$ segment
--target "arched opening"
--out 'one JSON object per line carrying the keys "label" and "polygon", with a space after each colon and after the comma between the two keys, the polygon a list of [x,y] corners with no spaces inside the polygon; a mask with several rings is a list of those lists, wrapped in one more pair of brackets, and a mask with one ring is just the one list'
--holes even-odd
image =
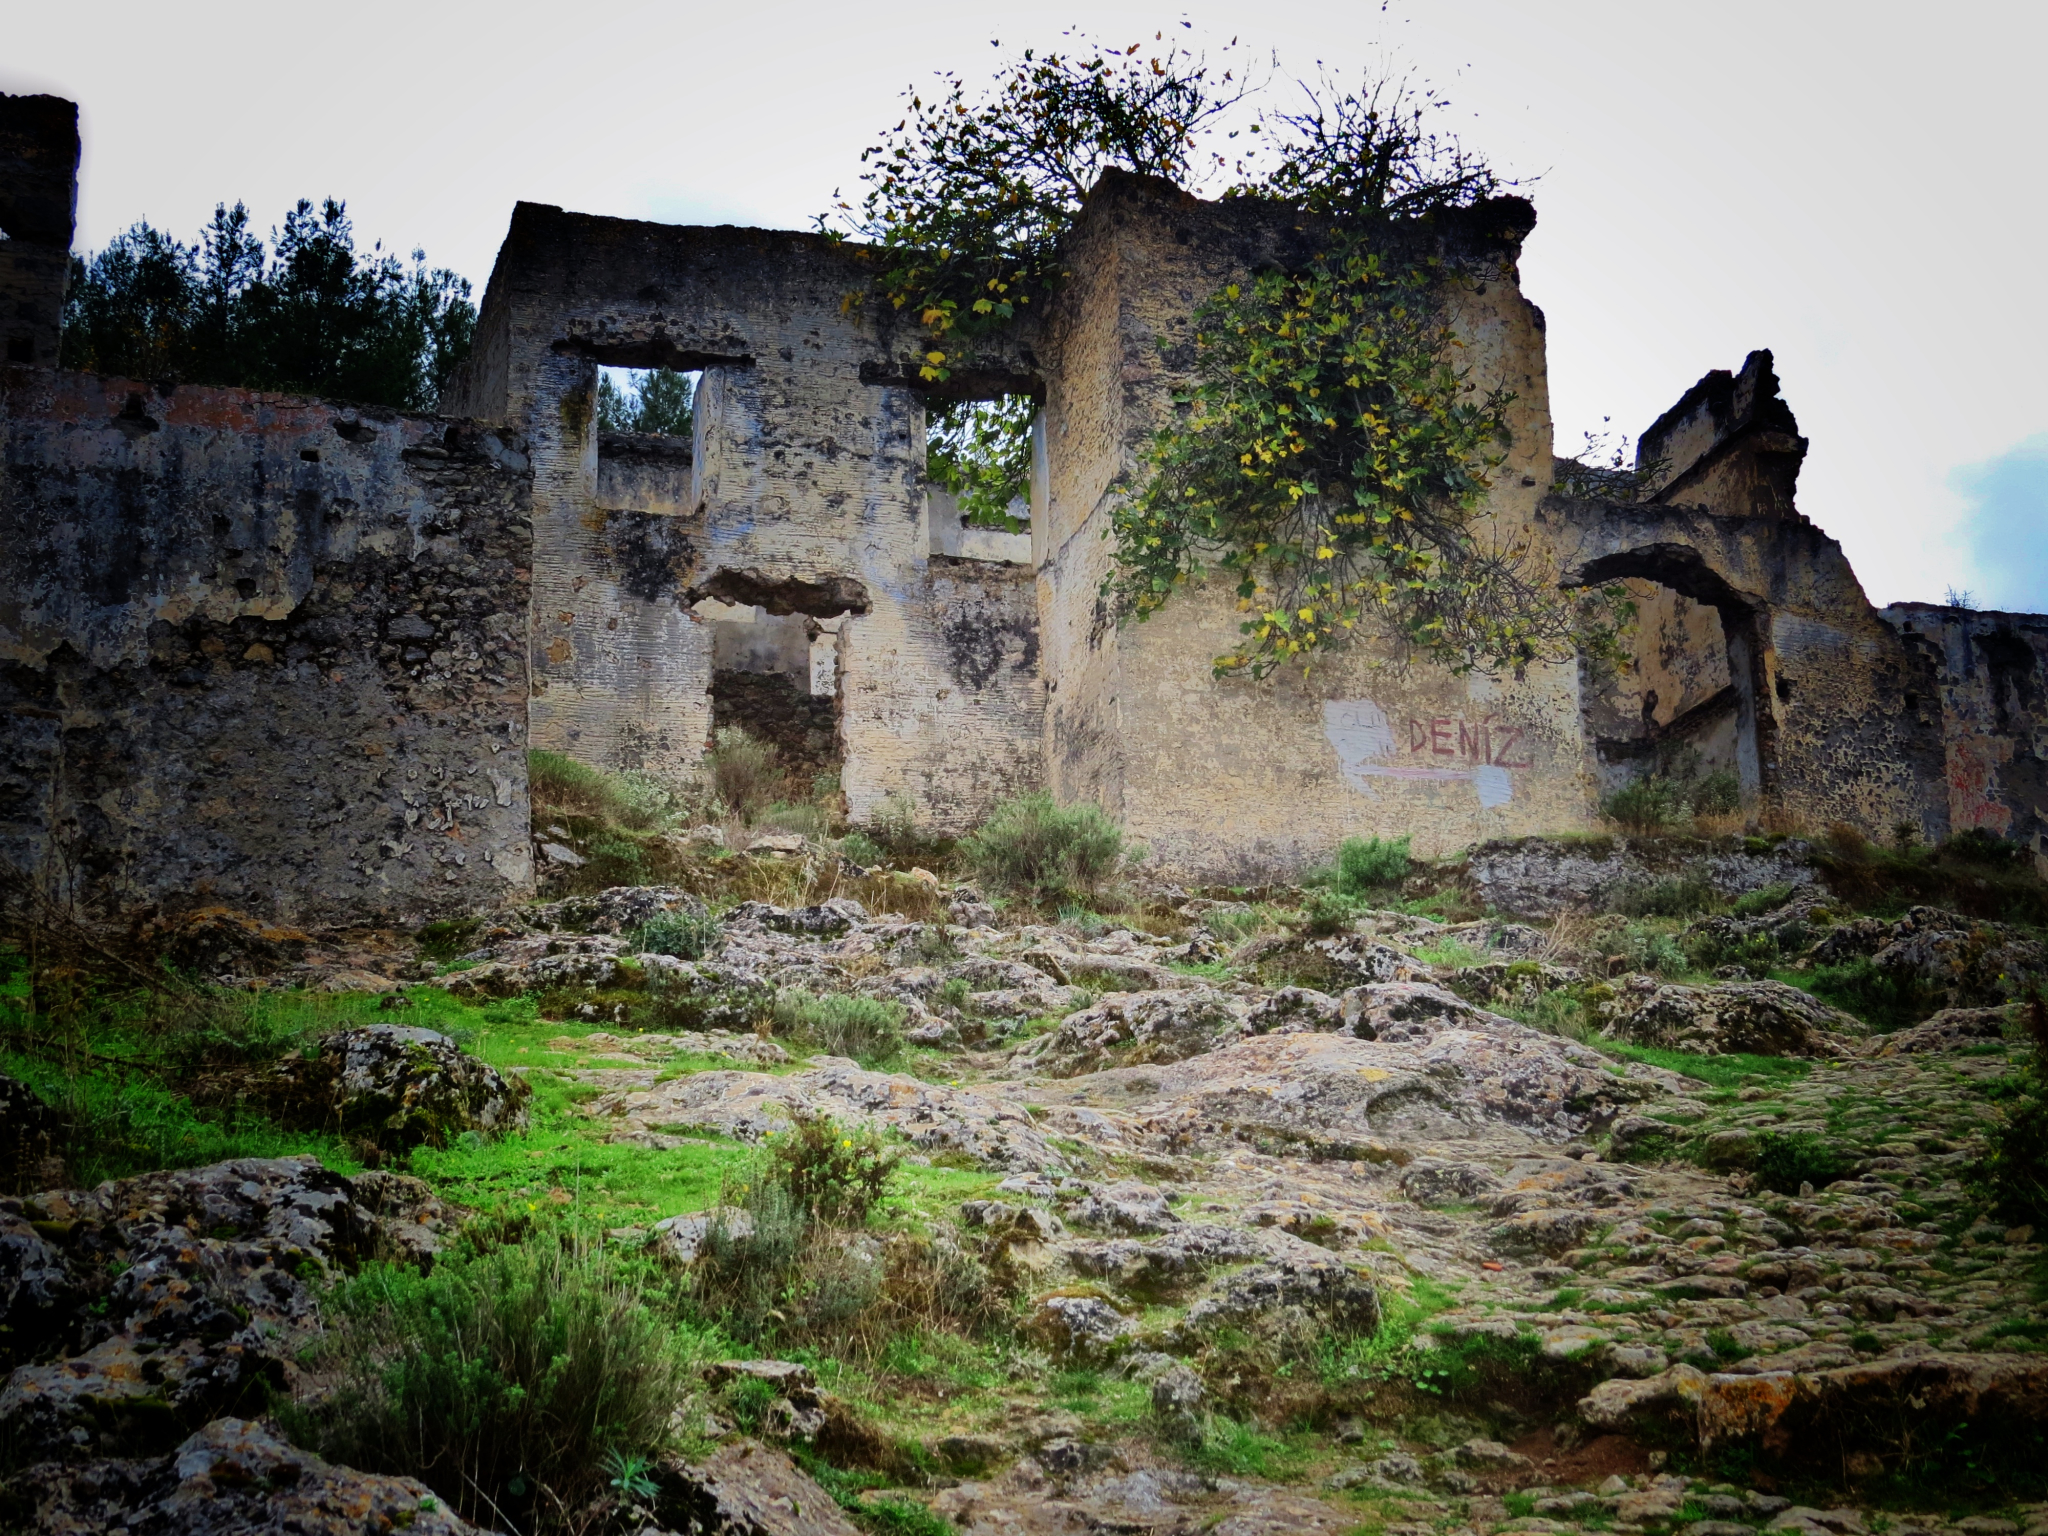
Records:
{"label": "arched opening", "polygon": [[1608,555],[1585,565],[1572,585],[1589,587],[1621,583],[1638,609],[1626,666],[1583,663],[1581,711],[1603,797],[1631,781],[1653,774],[1705,783],[1733,781],[1743,807],[1753,806],[1773,790],[1768,737],[1774,720],[1762,697],[1765,647],[1758,605],[1737,592],[1695,549],[1680,545],[1652,545]]}

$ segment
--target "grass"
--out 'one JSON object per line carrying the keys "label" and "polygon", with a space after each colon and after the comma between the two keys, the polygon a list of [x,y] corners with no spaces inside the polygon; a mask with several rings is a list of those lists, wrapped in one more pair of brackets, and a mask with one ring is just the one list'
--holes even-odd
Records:
{"label": "grass", "polygon": [[1598,1038],[1588,1041],[1601,1052],[1617,1060],[1641,1062],[1701,1080],[1719,1089],[1736,1089],[1753,1085],[1766,1087],[1799,1081],[1808,1075],[1812,1065],[1805,1060],[1735,1053],[1711,1056]]}

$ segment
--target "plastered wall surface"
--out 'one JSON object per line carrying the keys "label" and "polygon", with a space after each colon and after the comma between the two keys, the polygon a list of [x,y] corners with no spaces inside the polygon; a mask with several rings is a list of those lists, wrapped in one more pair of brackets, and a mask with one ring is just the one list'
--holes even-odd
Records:
{"label": "plastered wall surface", "polygon": [[[974,825],[1000,795],[1037,782],[1042,693],[1035,646],[1015,639],[1016,579],[968,582],[933,553],[924,482],[924,404],[914,380],[920,348],[865,300],[871,275],[864,253],[815,237],[758,231],[676,229],[521,205],[484,304],[484,348],[451,403],[524,428],[535,447],[534,741],[612,766],[678,769],[696,761],[711,727],[711,632],[692,610],[704,596],[841,621],[834,659],[844,791],[856,820],[874,815],[891,796],[909,795],[930,824],[955,831]],[[633,493],[636,506],[673,519],[672,566],[635,583],[624,569],[611,501],[626,499],[627,473],[606,469],[591,427],[591,394],[597,365],[701,367],[687,495]],[[1029,361],[1012,352],[988,364],[997,376],[1029,383]]]}
{"label": "plastered wall surface", "polygon": [[530,553],[525,455],[515,434],[244,391],[185,386],[166,393],[127,380],[15,367],[0,390],[0,721],[0,857],[56,898],[101,911],[222,903],[286,921],[407,918],[491,907],[531,892],[524,638]]}
{"label": "plastered wall surface", "polygon": [[[1115,498],[1139,481],[1150,441],[1193,372],[1189,317],[1201,301],[1302,237],[1290,216],[1254,206],[1199,205],[1160,183],[1122,176],[1099,187],[1083,220],[1081,252],[1048,334],[1046,562],[1039,585],[1052,684],[1048,766],[1063,797],[1099,799],[1146,843],[1160,872],[1186,878],[1256,878],[1324,859],[1344,835],[1410,835],[1418,852],[1445,852],[1481,837],[1586,824],[1588,803],[1575,668],[1536,667],[1524,679],[1459,678],[1435,667],[1401,667],[1369,645],[1265,683],[1213,680],[1210,662],[1239,643],[1234,593],[1219,584],[1190,587],[1145,623],[1118,624],[1098,592],[1109,552],[1102,534]],[[1513,287],[1512,255],[1528,224],[1527,205],[1511,202],[1456,223],[1445,238],[1482,250],[1486,278],[1451,295],[1453,321],[1475,382],[1512,389],[1512,443],[1483,514],[1507,534],[1529,527],[1549,479],[1550,434],[1540,318]]]}

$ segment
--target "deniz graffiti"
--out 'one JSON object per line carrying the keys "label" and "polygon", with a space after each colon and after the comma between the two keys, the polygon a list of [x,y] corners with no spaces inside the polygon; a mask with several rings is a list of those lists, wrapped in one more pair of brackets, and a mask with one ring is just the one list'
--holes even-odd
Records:
{"label": "deniz graffiti", "polygon": [[1407,716],[1397,725],[1380,705],[1370,700],[1338,700],[1324,704],[1324,727],[1346,780],[1362,792],[1374,793],[1371,779],[1472,782],[1484,808],[1506,805],[1512,796],[1512,771],[1533,765],[1522,749],[1526,729],[1490,712],[1475,719],[1459,716]]}

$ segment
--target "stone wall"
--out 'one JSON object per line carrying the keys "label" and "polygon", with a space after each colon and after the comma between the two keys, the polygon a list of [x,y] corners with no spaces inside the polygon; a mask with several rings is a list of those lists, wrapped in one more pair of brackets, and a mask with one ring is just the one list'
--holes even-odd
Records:
{"label": "stone wall", "polygon": [[68,281],[75,210],[75,178],[80,156],[76,104],[56,97],[0,95],[0,353],[5,364],[56,366],[63,301]]}
{"label": "stone wall", "polygon": [[[2048,874],[2048,616],[1978,611],[1917,603],[1896,605],[1881,612],[1911,650],[1927,659],[1937,677],[1949,822],[1953,831],[1982,827],[2028,847],[2044,874]],[[1915,699],[1915,708],[1927,709],[1927,701]]]}
{"label": "stone wall", "polygon": [[[844,787],[855,820],[870,818],[891,796],[909,796],[926,822],[950,831],[974,825],[999,795],[1035,783],[1043,690],[1015,575],[965,574],[977,562],[933,557],[924,473],[924,409],[917,334],[871,298],[868,253],[815,236],[751,230],[675,228],[520,204],[485,298],[477,358],[447,404],[521,429],[533,444],[535,475],[534,743],[606,765],[678,770],[698,759],[712,724],[713,630],[697,606],[707,600],[806,615],[836,628],[833,674]],[[686,491],[647,489],[656,476],[600,442],[591,422],[598,365],[701,369]],[[1033,384],[1031,359],[1016,345],[959,369],[952,387],[990,391]],[[631,560],[625,551],[659,547],[662,559]],[[630,526],[614,503],[632,497]]]}
{"label": "stone wall", "polygon": [[491,907],[531,892],[524,643],[530,562],[526,455],[515,433],[225,388],[156,389],[121,379],[11,367],[0,391],[0,719],[0,859],[60,899],[105,912],[223,903],[283,921],[401,919]]}
{"label": "stone wall", "polygon": [[[1289,212],[1248,203],[1201,204],[1162,182],[1112,174],[1095,190],[1079,227],[1072,274],[1047,329],[1046,483],[1039,587],[1049,683],[1048,770],[1061,799],[1096,799],[1146,843],[1160,871],[1184,878],[1259,878],[1327,858],[1346,835],[1411,836],[1417,853],[1444,853],[1483,837],[1586,826],[1591,812],[1574,667],[1534,667],[1525,678],[1456,677],[1435,667],[1400,666],[1368,645],[1263,683],[1213,680],[1210,663],[1239,640],[1234,594],[1221,584],[1190,587],[1147,622],[1119,625],[1098,593],[1110,551],[1102,533],[1115,500],[1139,481],[1148,444],[1191,375],[1190,316],[1199,303],[1261,262],[1287,259],[1306,237]],[[1475,379],[1513,389],[1512,443],[1483,514],[1506,532],[1529,527],[1549,479],[1551,443],[1540,315],[1517,292],[1513,259],[1534,217],[1526,203],[1508,198],[1442,221],[1431,237],[1470,259],[1483,279],[1450,294],[1453,321]]]}

